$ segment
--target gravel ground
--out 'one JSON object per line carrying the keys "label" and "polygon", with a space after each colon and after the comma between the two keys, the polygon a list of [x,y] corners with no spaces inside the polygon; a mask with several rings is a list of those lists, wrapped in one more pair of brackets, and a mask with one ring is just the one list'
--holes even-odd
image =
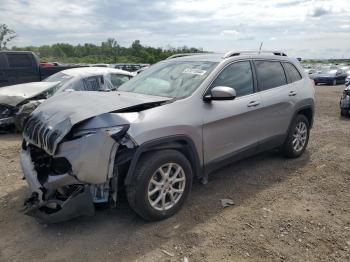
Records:
{"label": "gravel ground", "polygon": [[[119,204],[118,208],[113,210],[99,210],[93,217],[84,217],[56,225],[40,225],[33,219],[19,213],[24,198],[28,193],[25,181],[21,180],[18,152],[20,145],[20,135],[0,135],[0,261],[182,261],[186,258],[190,261],[350,261],[350,123],[350,119],[340,118],[339,100],[343,87],[319,86],[316,89],[317,102],[316,117],[308,149],[301,158],[293,160],[284,159],[276,152],[268,152],[234,164],[212,174],[207,185],[195,184],[192,194],[183,208],[177,215],[165,221],[154,223],[147,223],[135,215],[125,203]],[[227,197],[233,200],[233,205],[223,209],[220,200]]]}

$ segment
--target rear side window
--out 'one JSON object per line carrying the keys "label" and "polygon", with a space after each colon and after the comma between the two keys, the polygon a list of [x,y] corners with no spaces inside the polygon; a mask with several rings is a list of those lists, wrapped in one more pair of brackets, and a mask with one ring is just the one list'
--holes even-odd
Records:
{"label": "rear side window", "polygon": [[258,78],[259,80],[259,90],[262,91],[277,87],[282,86],[287,84],[286,76],[285,75],[284,70],[280,62],[276,61],[254,61]]}
{"label": "rear side window", "polygon": [[7,54],[8,64],[9,62],[9,67],[15,67],[13,68],[24,67],[30,67],[32,66],[32,62],[29,56],[25,54]]}
{"label": "rear side window", "polygon": [[93,77],[89,77],[85,79],[84,80],[85,87],[85,91],[97,91],[102,89],[101,86],[103,77],[101,76],[95,76]]}
{"label": "rear side window", "polygon": [[249,61],[241,61],[243,62],[238,62],[228,65],[219,75],[214,81],[211,86],[211,88],[218,86],[225,86],[230,87],[235,89],[237,97],[243,96],[245,95],[252,94],[254,91],[253,78],[252,73],[251,66]]}
{"label": "rear side window", "polygon": [[302,79],[301,75],[294,65],[293,65],[290,63],[284,63],[284,66],[286,70],[287,75],[289,79],[289,82],[292,83],[298,81]]}

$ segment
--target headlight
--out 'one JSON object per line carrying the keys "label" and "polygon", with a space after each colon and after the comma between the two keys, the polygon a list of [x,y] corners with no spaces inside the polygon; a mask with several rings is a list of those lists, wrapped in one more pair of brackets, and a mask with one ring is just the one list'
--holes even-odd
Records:
{"label": "headlight", "polygon": [[78,138],[91,135],[101,131],[104,132],[105,132],[114,139],[116,139],[120,137],[125,134],[129,127],[128,125],[122,125],[124,126],[119,126],[103,128],[93,129],[82,130],[78,131],[73,134],[73,138]]}

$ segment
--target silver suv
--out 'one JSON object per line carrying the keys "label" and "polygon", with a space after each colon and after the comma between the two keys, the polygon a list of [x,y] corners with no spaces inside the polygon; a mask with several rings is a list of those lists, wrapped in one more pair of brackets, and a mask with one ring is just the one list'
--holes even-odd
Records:
{"label": "silver suv", "polygon": [[297,60],[289,58],[282,52],[231,52],[224,54],[178,55],[156,64],[121,86],[117,92],[102,93],[78,92],[58,95],[46,101],[32,113],[25,126],[21,155],[21,163],[24,175],[33,193],[25,202],[25,213],[45,223],[57,222],[81,215],[88,215],[94,213],[94,204],[105,203],[115,207],[118,197],[124,193],[132,209],[147,220],[159,220],[169,217],[178,211],[190,192],[193,179],[198,177],[205,183],[210,172],[224,165],[262,151],[277,148],[287,157],[299,157],[307,146],[314,113],[314,90],[312,82],[305,73]]}

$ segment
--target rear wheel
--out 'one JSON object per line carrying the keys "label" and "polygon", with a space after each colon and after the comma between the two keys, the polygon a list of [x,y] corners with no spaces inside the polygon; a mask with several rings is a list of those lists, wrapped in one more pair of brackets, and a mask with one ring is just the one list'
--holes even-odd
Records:
{"label": "rear wheel", "polygon": [[303,115],[297,115],[293,121],[292,125],[291,126],[286,140],[282,148],[282,151],[285,156],[290,158],[294,158],[298,157],[302,155],[306,148],[308,143],[310,130],[310,125],[308,119]]}
{"label": "rear wheel", "polygon": [[150,153],[141,159],[135,171],[136,180],[133,186],[127,186],[127,195],[128,201],[132,209],[146,220],[153,221],[164,219],[169,217],[176,213],[181,207],[190,192],[192,184],[192,169],[190,163],[184,155],[175,150],[164,150]]}

